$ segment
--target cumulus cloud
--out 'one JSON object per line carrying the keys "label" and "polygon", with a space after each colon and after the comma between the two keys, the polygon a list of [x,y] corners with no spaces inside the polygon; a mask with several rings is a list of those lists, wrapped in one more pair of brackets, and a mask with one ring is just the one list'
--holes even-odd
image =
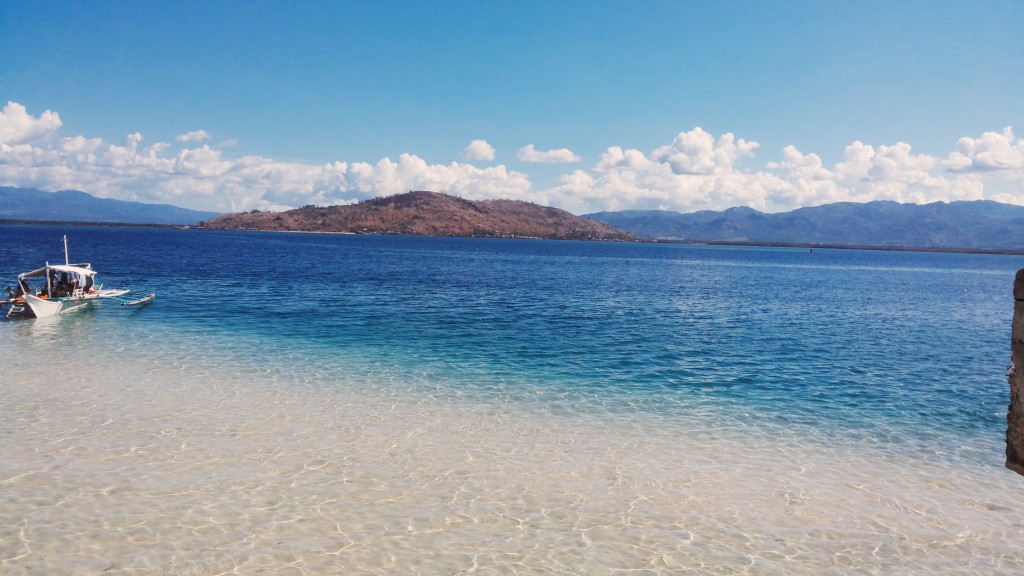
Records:
{"label": "cumulus cloud", "polygon": [[46,190],[79,189],[99,196],[147,202],[170,203],[192,208],[219,211],[236,211],[256,209],[286,209],[307,204],[329,205],[350,203],[364,199],[423,189],[441,191],[472,199],[497,198],[530,199],[530,180],[525,174],[508,170],[503,166],[480,168],[465,163],[429,164],[414,154],[401,154],[397,161],[385,157],[375,164],[359,162],[338,162],[321,165],[277,161],[259,156],[246,156],[236,159],[224,158],[219,147],[203,146],[177,148],[161,141],[146,147],[141,133],[129,134],[121,144],[109,144],[98,138],[68,137],[49,144],[22,143],[51,131],[55,113],[25,120],[23,107],[8,105],[4,116],[18,121],[5,124],[4,141],[0,142],[0,184],[35,187]]}
{"label": "cumulus cloud", "polygon": [[0,112],[0,143],[14,145],[26,143],[53,134],[63,125],[57,113],[46,110],[37,118],[31,116],[23,105],[9,101]]}
{"label": "cumulus cloud", "polygon": [[770,162],[761,170],[745,171],[740,165],[740,160],[751,157],[760,144],[738,138],[729,132],[716,138],[699,127],[677,135],[671,144],[656,148],[648,154],[639,150],[609,147],[590,171],[578,170],[561,178],[559,185],[539,193],[549,202],[578,213],[606,210],[659,209],[689,212],[704,209],[722,209],[743,205],[770,212],[841,201],[889,200],[919,203],[986,198],[983,183],[977,179],[962,175],[951,177],[941,172],[941,161],[929,155],[915,154],[906,142],[876,147],[856,141],[845,148],[843,160],[828,168],[816,153],[804,154],[793,146],[785,147],[781,161]]}
{"label": "cumulus cloud", "polygon": [[210,134],[204,130],[198,130],[194,131],[191,131],[176,137],[178,142],[200,142],[211,138]]}
{"label": "cumulus cloud", "polygon": [[471,142],[464,150],[463,155],[467,160],[474,161],[493,161],[495,158],[495,148],[484,140],[476,139]]}
{"label": "cumulus cloud", "polygon": [[813,154],[805,156],[792,146],[785,148],[783,162],[768,164],[767,168],[783,171],[789,187],[779,203],[784,206],[804,206],[843,201],[865,202],[875,200],[891,200],[899,202],[926,203],[938,201],[971,200],[982,198],[983,187],[979,181],[963,177],[949,178],[938,173],[939,160],[929,155],[914,154],[909,144],[899,142],[893,145],[876,147],[856,141],[846,147],[842,160],[830,170],[823,167],[819,158]]}
{"label": "cumulus cloud", "polygon": [[532,143],[518,150],[517,157],[521,162],[540,163],[568,163],[579,162],[582,158],[565,148],[548,150],[548,151],[537,151]]}
{"label": "cumulus cloud", "polygon": [[[200,143],[210,136],[199,130],[177,138],[178,143],[157,142],[147,145],[141,133],[128,134],[120,144],[80,135],[60,138],[61,119],[49,110],[34,118],[21,104],[10,102],[0,112],[0,185],[36,187],[45,190],[78,189],[103,197],[171,204],[214,211],[279,210],[308,204],[336,205],[413,190],[436,190],[471,199],[504,198],[526,200],[559,207],[579,214],[604,210],[663,209],[687,212],[745,205],[770,212],[840,201],[892,200],[918,203],[986,198],[1024,205],[1024,142],[1009,129],[961,139],[945,158],[916,153],[908,143],[874,145],[856,141],[846,147],[840,161],[828,166],[818,154],[787,146],[776,160],[755,166],[753,157],[760,144],[726,133],[716,137],[698,127],[678,134],[670,143],[646,151],[610,145],[592,167],[567,172],[551,187],[534,191],[528,176],[501,165],[481,168],[468,163],[431,164],[409,152],[374,162],[339,162],[316,164],[278,161],[261,156],[225,157],[223,151],[230,141],[214,146]],[[537,151],[531,144],[519,151],[521,161],[579,161],[579,157],[567,150]],[[466,159],[493,159],[493,147],[479,139],[465,149]]]}
{"label": "cumulus cloud", "polygon": [[679,133],[672,143],[657,148],[648,154],[639,150],[610,146],[589,171],[578,170],[562,177],[558,186],[544,192],[550,202],[578,213],[602,210],[661,209],[687,212],[702,209],[719,209],[746,204],[763,210],[775,208],[770,200],[782,195],[787,186],[786,182],[774,174],[763,172],[747,173],[737,165],[740,159],[751,155],[760,144],[737,139],[731,132],[716,138],[698,127],[690,131]]}
{"label": "cumulus cloud", "polygon": [[757,142],[748,142],[742,139],[737,140],[732,133],[727,133],[715,140],[712,135],[698,127],[690,131],[679,133],[672,144],[658,148],[652,153],[652,160],[667,163],[675,174],[706,175],[727,174],[733,171],[733,167],[741,157],[753,155],[753,151],[760,146]]}
{"label": "cumulus cloud", "polygon": [[578,170],[561,178],[559,186],[545,192],[550,202],[574,212],[581,213],[604,210],[636,209],[690,211],[705,209],[719,209],[741,205],[748,205],[762,209],[771,209],[766,200],[777,195],[785,188],[786,183],[776,176],[763,172],[749,174],[736,170],[707,174],[678,173],[671,162],[654,154],[648,155],[638,150],[610,147],[602,156],[599,162],[589,171]]}
{"label": "cumulus cloud", "polygon": [[1024,139],[1015,136],[1011,127],[1006,127],[1001,133],[987,132],[978,138],[963,137],[959,140],[955,151],[949,154],[945,161],[945,165],[949,171],[962,173],[979,172],[1004,172],[1020,177],[1024,176]]}

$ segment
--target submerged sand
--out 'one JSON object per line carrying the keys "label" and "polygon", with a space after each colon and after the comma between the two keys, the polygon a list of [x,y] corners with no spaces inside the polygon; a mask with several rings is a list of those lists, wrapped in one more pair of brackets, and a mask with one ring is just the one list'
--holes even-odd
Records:
{"label": "submerged sand", "polygon": [[169,353],[140,356],[72,340],[59,347],[37,336],[11,330],[1,338],[9,349],[0,391],[0,570],[4,574],[620,574],[1024,574],[1024,480],[998,466],[929,461],[878,445],[846,444],[822,436],[719,425],[701,415],[681,415],[678,421],[625,412],[579,413],[512,400],[461,397],[449,389],[413,388],[338,374],[312,382],[258,365],[200,366]]}

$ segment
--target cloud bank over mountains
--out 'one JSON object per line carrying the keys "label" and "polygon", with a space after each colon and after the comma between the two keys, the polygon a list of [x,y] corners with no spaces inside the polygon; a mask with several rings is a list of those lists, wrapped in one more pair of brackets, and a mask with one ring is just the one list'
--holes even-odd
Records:
{"label": "cloud bank over mountains", "polygon": [[[497,198],[525,200],[559,207],[575,213],[637,209],[665,209],[685,212],[745,205],[768,212],[842,201],[891,200],[916,203],[985,199],[1024,205],[1024,141],[1009,128],[959,140],[945,158],[915,153],[909,144],[874,145],[856,141],[846,147],[840,162],[827,167],[817,154],[788,146],[777,157],[754,168],[759,144],[728,133],[716,137],[698,127],[678,134],[672,142],[648,152],[611,145],[590,168],[567,171],[553,188],[535,189],[528,174],[499,164],[482,168],[468,163],[430,164],[410,152],[371,163],[340,161],[322,165],[279,161],[260,156],[225,158],[221,150],[234,144],[231,140],[210,146],[211,134],[199,129],[176,137],[177,144],[158,142],[145,147],[141,133],[129,134],[120,145],[85,136],[59,134],[63,124],[58,113],[47,110],[35,117],[20,103],[10,102],[0,110],[0,185],[31,187],[47,190],[78,189],[101,197],[172,204],[195,209],[225,211],[291,208],[308,204],[335,205],[414,190],[435,190],[475,200]],[[556,164],[583,161],[569,149],[538,150],[530,143],[516,152],[518,162]],[[473,140],[462,153],[466,161],[494,162],[497,150],[485,140]]]}

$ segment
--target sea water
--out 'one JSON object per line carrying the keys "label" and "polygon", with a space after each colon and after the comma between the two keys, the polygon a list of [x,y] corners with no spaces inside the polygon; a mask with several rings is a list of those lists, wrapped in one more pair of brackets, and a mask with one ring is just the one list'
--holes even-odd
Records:
{"label": "sea water", "polygon": [[893,574],[1016,574],[1024,571],[1024,479],[1003,468],[1012,279],[1024,258],[993,255],[229,232],[118,228],[0,226],[0,278],[63,260],[62,234],[68,234],[72,261],[91,261],[104,285],[158,292],[155,302],[135,309],[111,303],[56,318],[0,322],[0,574]]}

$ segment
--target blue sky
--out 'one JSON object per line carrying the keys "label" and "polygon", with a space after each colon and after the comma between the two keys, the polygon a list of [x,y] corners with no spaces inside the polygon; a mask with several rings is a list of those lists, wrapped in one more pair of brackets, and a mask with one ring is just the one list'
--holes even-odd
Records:
{"label": "blue sky", "polygon": [[983,2],[273,2],[7,2],[0,17],[0,185],[79,189],[102,196],[215,210],[281,209],[306,204],[337,204],[414,189],[433,189],[471,198],[514,198],[558,206],[579,213],[608,209],[717,209],[743,204],[770,212],[826,202],[882,199],[921,202],[987,198],[1024,205],[1024,145],[1013,129],[1024,132],[1024,2]]}

